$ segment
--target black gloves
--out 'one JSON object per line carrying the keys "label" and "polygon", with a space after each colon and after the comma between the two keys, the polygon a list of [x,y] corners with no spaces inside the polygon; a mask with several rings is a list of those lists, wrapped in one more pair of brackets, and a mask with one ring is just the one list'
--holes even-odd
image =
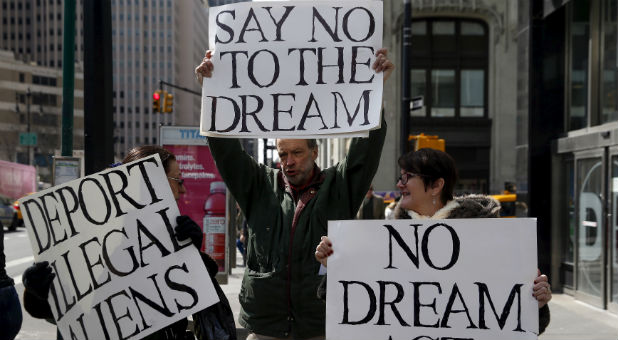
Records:
{"label": "black gloves", "polygon": [[43,300],[47,300],[47,299],[52,281],[55,277],[55,273],[52,273],[52,269],[47,261],[42,261],[44,262],[35,263],[24,271],[22,279],[24,286],[28,292]]}
{"label": "black gloves", "polygon": [[175,228],[176,235],[179,240],[184,240],[190,238],[194,246],[199,249],[201,248],[203,235],[201,228],[190,218],[186,215],[182,215],[177,217],[176,221],[177,225]]}

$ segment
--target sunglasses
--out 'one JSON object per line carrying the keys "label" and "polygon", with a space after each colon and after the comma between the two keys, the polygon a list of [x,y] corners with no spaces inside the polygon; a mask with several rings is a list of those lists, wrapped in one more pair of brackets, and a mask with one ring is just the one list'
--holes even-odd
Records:
{"label": "sunglasses", "polygon": [[407,183],[410,179],[418,176],[419,177],[426,177],[425,175],[417,174],[409,172],[405,172],[398,177],[398,182],[401,182],[402,185],[406,185]]}
{"label": "sunglasses", "polygon": [[175,181],[181,186],[185,185],[184,184],[184,179],[181,179],[168,176],[168,178]]}

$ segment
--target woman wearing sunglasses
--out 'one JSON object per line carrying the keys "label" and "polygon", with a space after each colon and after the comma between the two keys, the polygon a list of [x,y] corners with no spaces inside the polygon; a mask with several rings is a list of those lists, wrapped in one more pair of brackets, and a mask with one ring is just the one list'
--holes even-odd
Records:
{"label": "woman wearing sunglasses", "polygon": [[[500,203],[488,195],[469,195],[458,197],[453,197],[453,191],[458,177],[454,161],[447,153],[433,149],[425,148],[415,151],[409,152],[400,157],[398,162],[401,169],[397,184],[401,193],[401,197],[394,212],[394,219],[439,219],[462,218],[492,218],[499,217]],[[543,332],[549,323],[550,319],[550,313],[547,303],[551,298],[551,291],[547,276],[541,275],[539,270],[538,277],[534,280],[533,293],[538,302],[539,308],[539,334]],[[316,249],[315,258],[326,267],[328,258],[333,253],[332,243],[325,235]],[[325,299],[325,286],[326,278],[318,291],[318,295]]]}

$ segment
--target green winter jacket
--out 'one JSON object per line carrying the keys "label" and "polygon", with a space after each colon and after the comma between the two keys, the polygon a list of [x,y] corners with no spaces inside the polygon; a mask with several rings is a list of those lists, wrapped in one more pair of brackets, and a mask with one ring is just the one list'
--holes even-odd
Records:
{"label": "green winter jacket", "polygon": [[316,297],[316,292],[321,278],[318,274],[320,265],[314,258],[315,247],[320,243],[320,237],[327,234],[327,221],[353,219],[369,187],[378,167],[386,132],[386,124],[382,120],[382,128],[371,131],[368,138],[353,138],[346,158],[336,165],[319,172],[308,187],[303,190],[296,204],[280,170],[257,163],[243,151],[238,140],[221,138],[208,138],[212,154],[221,176],[247,218],[248,226],[247,264],[239,297],[241,308],[239,323],[250,331],[261,335],[302,339],[325,335],[325,303]]}

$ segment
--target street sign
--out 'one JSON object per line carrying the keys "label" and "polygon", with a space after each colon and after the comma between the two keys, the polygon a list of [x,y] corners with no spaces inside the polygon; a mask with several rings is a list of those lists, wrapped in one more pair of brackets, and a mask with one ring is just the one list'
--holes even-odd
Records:
{"label": "street sign", "polygon": [[37,144],[37,135],[38,134],[30,132],[32,133],[20,133],[19,136],[19,143],[20,145],[29,146],[36,146]]}

